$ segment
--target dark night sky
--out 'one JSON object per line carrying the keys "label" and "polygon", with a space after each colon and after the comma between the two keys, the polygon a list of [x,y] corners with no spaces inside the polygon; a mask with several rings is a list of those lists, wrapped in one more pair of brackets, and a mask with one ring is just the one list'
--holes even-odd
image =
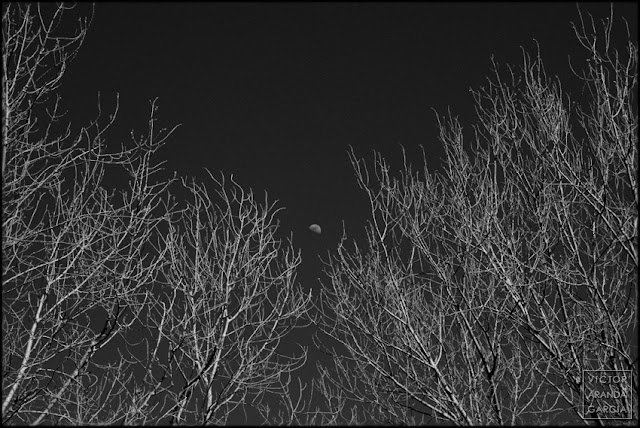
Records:
{"label": "dark night sky", "polygon": [[[534,54],[537,39],[548,74],[570,78],[567,55],[582,57],[569,22],[579,20],[575,3],[450,3],[339,3],[230,3],[98,3],[88,36],[61,89],[71,119],[86,123],[97,113],[97,94],[100,90],[104,110],[111,110],[120,92],[119,118],[111,138],[127,137],[131,128],[145,132],[150,99],[159,98],[158,123],[168,128],[182,123],[161,152],[168,168],[182,174],[204,176],[202,167],[231,174],[243,185],[279,201],[286,209],[280,220],[284,233],[294,233],[293,244],[304,251],[300,279],[308,283],[319,275],[317,256],[336,247],[344,219],[348,232],[361,233],[369,205],[358,188],[346,152],[351,144],[359,156],[371,157],[372,149],[379,151],[398,168],[402,144],[418,166],[421,159],[419,144],[424,146],[431,170],[438,167],[441,152],[433,107],[442,115],[448,108],[468,126],[473,118],[473,99],[468,89],[485,84],[491,65],[491,54],[501,63],[521,64],[521,47]],[[616,3],[613,18],[627,17],[632,29],[632,37],[637,38],[637,3]],[[586,3],[580,7],[600,19],[609,14],[609,4]],[[311,223],[321,224],[324,234],[319,238],[306,230]]]}
{"label": "dark night sky", "polygon": [[[162,150],[168,168],[182,174],[202,174],[202,168],[234,174],[240,183],[279,201],[287,209],[282,218],[283,229],[294,232],[294,243],[305,251],[313,238],[306,229],[313,222],[323,226],[323,242],[328,249],[336,244],[344,218],[348,229],[361,227],[368,205],[358,190],[345,152],[350,144],[360,156],[379,150],[397,165],[401,155],[399,143],[419,162],[419,144],[425,147],[431,168],[436,168],[441,154],[433,108],[443,115],[448,107],[469,125],[474,107],[469,87],[478,88],[489,74],[491,54],[500,62],[521,63],[520,45],[532,53],[537,39],[549,74],[567,75],[567,54],[579,52],[569,22],[578,18],[575,4],[441,3],[382,4],[210,3],[98,3],[85,44],[68,72],[62,91],[71,115],[82,123],[96,116],[98,90],[104,107],[109,112],[120,92],[119,120],[115,123],[122,133],[111,136],[128,139],[129,130],[145,131],[150,99],[159,98],[158,123],[169,128],[178,123],[182,125]],[[615,16],[625,16],[636,26],[637,5],[633,3],[616,4]],[[609,11],[608,5],[584,4],[582,9],[603,18]]]}

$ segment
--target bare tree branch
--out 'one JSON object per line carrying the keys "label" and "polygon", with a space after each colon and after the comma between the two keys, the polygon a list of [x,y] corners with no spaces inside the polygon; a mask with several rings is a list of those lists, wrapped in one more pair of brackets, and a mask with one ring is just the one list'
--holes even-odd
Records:
{"label": "bare tree branch", "polygon": [[[563,91],[559,80],[547,79],[540,57],[525,54],[521,70],[496,71],[486,87],[473,92],[479,120],[472,138],[467,138],[457,118],[437,116],[445,152],[444,172],[435,174],[426,169],[415,171],[406,159],[398,178],[381,155],[375,152],[372,166],[349,152],[359,186],[369,198],[371,218],[366,230],[366,247],[350,246],[345,235],[326,270],[329,280],[319,306],[323,334],[318,341],[337,355],[331,369],[323,365],[313,390],[328,400],[315,414],[325,423],[343,423],[350,418],[342,413],[347,402],[368,409],[366,423],[421,424],[445,421],[463,425],[549,423],[595,417],[582,411],[583,370],[631,370],[634,380],[632,397],[623,396],[616,402],[637,420],[637,301],[638,260],[637,245],[638,188],[637,181],[637,47],[628,37],[625,55],[614,50],[611,40],[612,18],[604,22],[602,35],[586,30],[581,16],[582,28],[576,28],[576,37],[592,58],[581,77],[592,98],[573,102]],[[332,340],[338,350],[329,349]]]}

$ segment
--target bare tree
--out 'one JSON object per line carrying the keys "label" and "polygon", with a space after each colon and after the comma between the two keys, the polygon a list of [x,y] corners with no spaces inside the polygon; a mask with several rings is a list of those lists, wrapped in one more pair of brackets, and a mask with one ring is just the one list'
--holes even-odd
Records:
{"label": "bare tree", "polygon": [[[162,195],[170,182],[155,179],[161,166],[151,158],[164,141],[163,130],[154,129],[154,103],[147,138],[134,139],[135,148],[108,151],[104,134],[113,123],[115,112],[107,121],[100,116],[73,136],[70,125],[62,124],[58,97],[52,99],[69,63],[81,45],[87,30],[87,20],[80,20],[80,32],[69,38],[63,17],[71,9],[64,5],[27,5],[13,3],[3,6],[3,138],[2,301],[3,307],[2,422],[38,423],[56,421],[62,423],[95,423],[103,408],[109,409],[118,392],[107,386],[126,372],[126,363],[101,365],[113,344],[127,334],[149,299],[149,284],[154,281],[164,260],[163,253],[150,246],[164,215],[170,209]],[[108,191],[104,181],[106,167],[130,178],[128,192]]]}
{"label": "bare tree", "polygon": [[98,117],[75,134],[61,118],[55,90],[86,35],[87,20],[80,20],[80,32],[70,37],[63,19],[71,10],[63,4],[33,5],[10,3],[3,6],[3,25],[2,290],[2,423],[57,423],[61,424],[222,422],[238,406],[258,405],[282,374],[305,361],[305,356],[280,355],[279,342],[306,310],[309,298],[294,290],[295,270],[301,258],[273,237],[277,229],[274,205],[260,205],[251,193],[218,180],[217,201],[202,184],[183,182],[191,198],[181,207],[169,191],[180,183],[165,176],[155,154],[172,132],[156,128],[156,102],[152,102],[147,136],[136,137],[132,131],[132,142],[113,151],[105,138],[119,108],[105,120],[99,106]]}
{"label": "bare tree", "polygon": [[164,372],[173,374],[171,387],[166,390],[173,406],[166,409],[166,416],[174,423],[226,423],[234,410],[242,405],[259,406],[269,393],[282,393],[281,379],[306,362],[306,349],[298,355],[285,355],[281,342],[305,315],[309,306],[310,295],[305,296],[299,291],[295,271],[301,260],[300,255],[276,238],[278,209],[266,199],[264,204],[258,204],[252,192],[246,192],[231,177],[231,185],[215,178],[209,173],[216,186],[216,192],[212,195],[204,184],[183,181],[189,195],[186,209],[171,224],[165,239],[169,252],[169,262],[165,276],[169,286],[162,299],[163,318],[157,327],[159,335],[170,344],[166,357],[158,361]]}
{"label": "bare tree", "polygon": [[[318,339],[334,357],[335,365],[323,366],[313,389],[327,400],[316,416],[328,423],[347,421],[418,424],[442,422],[471,425],[582,421],[592,417],[604,424],[603,415],[583,409],[583,370],[629,370],[633,375],[632,393],[614,400],[623,410],[619,417],[638,419],[637,303],[638,258],[637,245],[638,188],[637,177],[637,47],[628,36],[625,53],[616,51],[611,40],[613,18],[603,21],[603,33],[598,37],[594,23],[587,29],[581,14],[580,25],[574,28],[578,40],[589,56],[584,73],[576,74],[583,83],[585,100],[572,101],[561,89],[560,81],[546,77],[539,54],[534,59],[525,53],[522,68],[504,73],[497,68],[487,87],[473,92],[480,122],[467,143],[457,118],[438,119],[446,157],[443,173],[432,173],[426,168],[415,171],[406,160],[398,178],[378,153],[371,169],[351,151],[350,156],[360,188],[368,195],[372,217],[366,229],[366,246],[348,245],[345,236],[325,269],[330,279],[319,305],[323,334]],[[362,406],[355,416],[347,411],[351,405]],[[331,350],[330,341],[336,341],[337,350]]]}

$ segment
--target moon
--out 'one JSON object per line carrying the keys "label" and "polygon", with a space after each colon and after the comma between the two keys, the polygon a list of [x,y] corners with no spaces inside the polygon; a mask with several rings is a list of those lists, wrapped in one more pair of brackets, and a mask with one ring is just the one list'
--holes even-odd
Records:
{"label": "moon", "polygon": [[320,235],[322,234],[321,228],[320,226],[316,224],[313,224],[309,226],[309,230],[315,234]]}

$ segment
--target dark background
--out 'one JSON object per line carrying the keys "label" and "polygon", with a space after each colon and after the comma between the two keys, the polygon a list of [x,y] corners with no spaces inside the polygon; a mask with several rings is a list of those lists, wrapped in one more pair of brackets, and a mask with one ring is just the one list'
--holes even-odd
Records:
{"label": "dark background", "polygon": [[[169,170],[205,178],[203,167],[233,175],[240,184],[280,201],[282,230],[285,235],[292,233],[294,246],[302,250],[303,263],[297,276],[305,287],[317,288],[321,273],[318,257],[335,248],[345,223],[348,235],[361,237],[368,213],[368,202],[358,190],[346,152],[350,144],[358,155],[371,159],[373,150],[381,151],[396,169],[401,166],[401,144],[417,167],[423,162],[419,144],[425,147],[429,169],[438,169],[442,154],[434,111],[445,115],[449,107],[469,130],[474,118],[474,105],[469,89],[485,85],[490,72],[492,54],[498,63],[522,64],[522,47],[535,56],[537,39],[548,76],[560,75],[565,91],[580,88],[568,65],[568,57],[581,62],[585,55],[574,36],[571,21],[580,22],[575,3],[449,3],[304,3],[140,3],[98,3],[85,44],[68,71],[61,89],[70,119],[80,126],[97,115],[97,92],[101,93],[102,111],[111,112],[120,93],[120,109],[108,141],[130,140],[129,131],[146,132],[150,100],[159,97],[158,124],[170,128],[182,124],[160,152]],[[623,30],[622,16],[629,21],[633,40],[637,39],[637,3],[616,3],[614,9],[615,29]],[[609,3],[584,3],[580,10],[593,14],[597,24],[611,12]],[[319,237],[306,230],[311,223],[321,224],[324,233]]]}

